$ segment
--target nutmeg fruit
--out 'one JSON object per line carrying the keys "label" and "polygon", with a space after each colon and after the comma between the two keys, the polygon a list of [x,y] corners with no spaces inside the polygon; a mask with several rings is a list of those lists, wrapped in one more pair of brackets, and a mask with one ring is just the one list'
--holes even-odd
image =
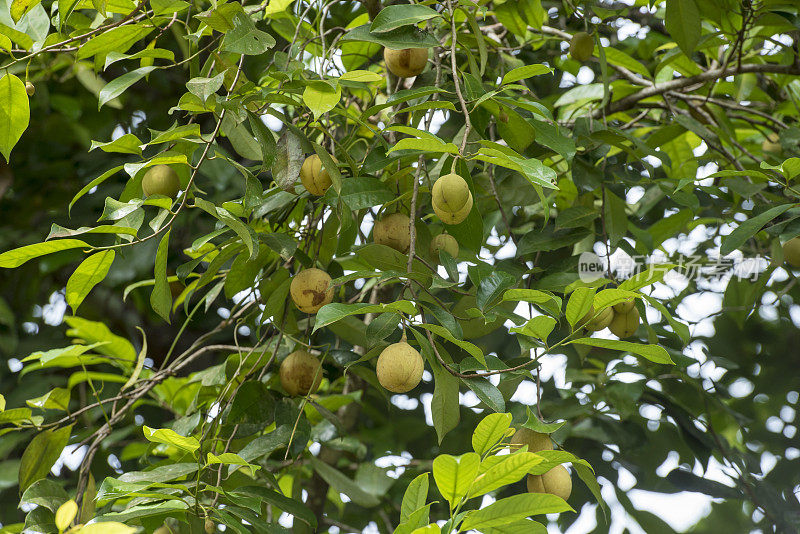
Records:
{"label": "nutmeg fruit", "polygon": [[622,340],[633,335],[638,329],[640,321],[640,314],[637,308],[633,307],[630,311],[624,313],[614,312],[614,316],[609,326],[610,331]]}
{"label": "nutmeg fruit", "polygon": [[435,213],[444,224],[453,225],[459,224],[467,218],[473,206],[473,198],[471,192],[466,203],[458,212],[451,212],[441,208],[435,201],[431,202]]}
{"label": "nutmeg fruit", "polygon": [[386,389],[395,393],[406,393],[418,385],[422,378],[424,367],[424,363],[420,353],[404,341],[389,345],[383,350],[377,359],[376,371],[379,382]]}
{"label": "nutmeg fruit", "polygon": [[326,272],[316,268],[310,268],[301,271],[294,276],[290,284],[290,294],[293,301],[300,310],[306,313],[315,313],[324,305],[332,302],[334,294],[333,288],[330,286],[331,278]]}
{"label": "nutmeg fruit", "polygon": [[149,197],[153,195],[162,195],[172,199],[180,189],[180,182],[177,174],[173,168],[167,165],[161,164],[150,167],[142,177],[142,189],[145,196]]}
{"label": "nutmeg fruit", "polygon": [[456,239],[451,234],[443,233],[436,236],[431,240],[430,249],[430,254],[434,260],[438,260],[440,251],[444,251],[454,258],[458,257],[459,251],[459,245]]}
{"label": "nutmeg fruit", "polygon": [[375,243],[388,246],[400,252],[405,253],[408,249],[410,245],[410,219],[407,215],[398,212],[387,215],[375,222],[373,228],[373,239]]}
{"label": "nutmeg fruit", "polygon": [[431,191],[433,201],[440,209],[448,212],[455,213],[462,209],[467,203],[471,194],[468,184],[461,176],[452,173],[441,176],[434,184]]}
{"label": "nutmeg fruit", "polygon": [[528,475],[527,480],[527,490],[531,493],[548,493],[559,497],[566,501],[571,494],[572,488],[572,483],[570,474],[564,466],[558,465],[541,475]]}
{"label": "nutmeg fruit", "polygon": [[579,324],[590,331],[599,331],[609,326],[614,316],[614,311],[610,306],[597,313],[592,306],[588,313],[579,321]]}
{"label": "nutmeg fruit", "polygon": [[576,32],[570,41],[569,51],[572,58],[582,63],[592,57],[594,49],[594,39],[587,32]]}
{"label": "nutmeg fruit", "polygon": [[[328,189],[332,183],[329,173],[323,166],[320,158],[317,154],[313,154],[305,159],[301,167],[300,178],[302,184],[310,194],[317,196],[322,196]],[[336,158],[332,158],[334,162],[337,162]]]}
{"label": "nutmeg fruit", "polygon": [[384,59],[387,67],[391,73],[400,78],[408,78],[417,76],[423,72],[427,63],[428,57],[428,48],[412,48],[396,50],[388,48],[384,48]]}
{"label": "nutmeg fruit", "polygon": [[783,250],[784,260],[793,267],[800,268],[800,237],[796,237],[784,243]]}
{"label": "nutmeg fruit", "polygon": [[305,350],[297,350],[288,355],[281,364],[279,374],[281,385],[286,390],[289,395],[305,395],[316,392],[320,385],[322,378],[321,362],[314,356]]}
{"label": "nutmeg fruit", "polygon": [[528,452],[538,452],[544,450],[553,450],[554,448],[552,440],[548,434],[540,433],[524,427],[520,427],[511,438],[510,443],[513,445],[528,445]]}

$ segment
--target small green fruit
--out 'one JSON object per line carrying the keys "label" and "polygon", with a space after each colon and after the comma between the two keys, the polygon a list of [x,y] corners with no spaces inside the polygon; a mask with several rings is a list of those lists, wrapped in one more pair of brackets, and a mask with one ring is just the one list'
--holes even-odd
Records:
{"label": "small green fruit", "polygon": [[599,331],[609,326],[614,316],[614,311],[611,307],[607,307],[597,314],[593,308],[579,321],[579,325],[583,326],[590,331]]}
{"label": "small green fruit", "polygon": [[635,299],[631,299],[614,305],[613,310],[618,313],[627,313],[635,307]]}
{"label": "small green fruit", "polygon": [[428,48],[414,48],[395,50],[388,48],[384,48],[384,59],[387,67],[391,73],[400,78],[408,78],[417,76],[423,72],[427,63],[428,57]]}
{"label": "small green fruit", "polygon": [[172,199],[174,198],[180,189],[180,182],[177,174],[170,166],[161,164],[149,168],[142,179],[142,189],[146,197],[157,195],[162,195]]}
{"label": "small green fruit", "polygon": [[782,152],[782,147],[780,143],[780,138],[778,134],[773,132],[768,135],[766,139],[762,143],[762,149],[764,153],[779,154]]}
{"label": "small green fruit", "polygon": [[322,378],[322,374],[321,363],[316,357],[304,350],[298,350],[288,355],[281,364],[279,372],[280,380],[282,386],[291,396],[300,395],[305,395],[316,392],[320,385]]}
{"label": "small green fruit", "polygon": [[609,326],[612,333],[621,339],[627,338],[633,335],[638,329],[640,321],[640,314],[637,308],[634,307],[626,313],[622,313],[614,312],[614,316]]}
{"label": "small green fruit", "polygon": [[25,88],[26,94],[30,97],[32,97],[35,93],[35,85],[30,82],[26,82],[25,84]]}
{"label": "small green fruit", "polygon": [[435,260],[439,260],[439,253],[443,250],[455,259],[459,253],[459,246],[457,240],[450,234],[443,233],[434,237],[431,242],[430,249],[430,254]]}
{"label": "small green fruit", "polygon": [[405,393],[416,387],[422,379],[424,363],[420,353],[406,342],[402,341],[390,345],[383,350],[379,356],[376,366],[376,374],[381,385],[388,390],[397,393]]}
{"label": "small green fruit", "polygon": [[786,242],[783,246],[783,250],[784,260],[793,267],[800,268],[800,237],[796,237]]}
{"label": "small green fruit", "polygon": [[574,34],[570,42],[569,51],[572,58],[582,63],[592,57],[594,48],[594,40],[591,35],[585,32],[579,32]]}

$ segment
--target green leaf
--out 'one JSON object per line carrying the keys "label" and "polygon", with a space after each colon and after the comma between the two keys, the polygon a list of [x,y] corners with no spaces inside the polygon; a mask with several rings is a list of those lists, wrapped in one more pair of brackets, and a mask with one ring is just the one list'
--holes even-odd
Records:
{"label": "green leaf", "polygon": [[272,36],[256,28],[249,16],[242,12],[237,12],[232,19],[233,28],[226,33],[222,49],[224,51],[247,55],[255,55],[262,54],[271,48],[275,46],[276,42]]}
{"label": "green leaf", "polygon": [[686,56],[690,58],[699,41],[701,34],[701,19],[699,10],[695,0],[666,0],[665,26],[667,30],[672,37]]}
{"label": "green leaf", "polygon": [[7,161],[10,161],[10,153],[28,126],[30,117],[29,103],[24,84],[18,77],[11,74],[5,74],[0,80],[0,151]]}
{"label": "green leaf", "polygon": [[626,212],[626,204],[624,200],[618,197],[606,189],[604,192],[604,206],[605,226],[611,247],[616,247],[619,242],[626,234],[628,222]]}
{"label": "green leaf", "polygon": [[20,500],[20,504],[26,503],[44,507],[54,513],[63,503],[70,499],[66,491],[60,485],[53,481],[48,479],[40,479],[29,486],[24,492]]}
{"label": "green leaf", "polygon": [[426,6],[417,4],[403,4],[401,5],[390,5],[382,9],[375,17],[370,26],[370,32],[377,33],[383,33],[404,26],[414,25],[419,22],[440,16],[438,12]]}
{"label": "green leaf", "polygon": [[0,255],[0,268],[14,268],[23,264],[32,259],[45,255],[65,250],[78,248],[89,247],[84,241],[72,239],[64,239],[62,240],[52,241],[25,246],[5,252]]}
{"label": "green leaf", "polygon": [[566,318],[569,324],[573,327],[588,313],[591,308],[595,294],[595,290],[587,287],[579,287],[571,295],[566,308]]}
{"label": "green leaf", "polygon": [[30,10],[41,2],[41,0],[12,0],[10,7],[10,14],[14,23],[18,23],[23,16],[30,11]]}
{"label": "green leaf", "polygon": [[77,52],[77,59],[86,59],[98,55],[103,56],[112,51],[120,53],[125,53],[135,43],[139,41],[153,31],[153,27],[140,23],[139,24],[123,25],[100,33],[81,46]]}
{"label": "green leaf", "polygon": [[410,301],[404,300],[400,300],[386,304],[379,304],[357,303],[352,304],[336,303],[331,303],[323,306],[317,313],[313,332],[317,330],[351,315],[371,313],[380,313],[390,311],[400,311],[408,315],[413,316],[417,314],[416,307]]}
{"label": "green leaf", "polygon": [[497,463],[492,462],[486,471],[478,476],[469,491],[470,498],[482,495],[518,481],[526,475],[530,469],[543,461],[542,457],[530,452],[516,452],[509,455],[500,457],[491,457],[491,460],[502,459]]}
{"label": "green leaf", "polygon": [[366,83],[383,81],[383,77],[374,72],[366,70],[355,70],[344,73],[339,80]]}
{"label": "green leaf", "polygon": [[483,456],[487,452],[504,437],[511,424],[512,418],[511,414],[505,413],[495,413],[484,417],[476,427],[472,437],[472,445],[475,452]]}
{"label": "green leaf", "polygon": [[66,299],[67,303],[75,313],[82,302],[92,289],[106,277],[113,262],[115,257],[115,250],[105,250],[87,257],[76,269],[70,277],[66,285]]}
{"label": "green leaf", "polygon": [[482,364],[485,368],[486,364],[485,357],[482,350],[471,342],[457,339],[443,326],[431,324],[421,324],[420,327],[428,330],[434,334],[447,340],[463,349]]}
{"label": "green leaf", "polygon": [[652,266],[646,270],[638,273],[632,277],[622,282],[619,286],[619,290],[636,291],[647,286],[661,281],[666,273],[677,266],[673,264],[660,264]]}
{"label": "green leaf", "polygon": [[200,448],[200,443],[196,438],[183,436],[170,429],[154,429],[144,425],[143,428],[144,437],[149,441],[155,443],[159,443],[173,446],[188,452],[193,452]]}
{"label": "green leaf", "polygon": [[402,500],[400,521],[403,522],[407,521],[412,513],[425,505],[429,488],[429,484],[428,473],[423,473],[412,480],[407,487]]}
{"label": "green leaf", "polygon": [[526,65],[515,68],[505,74],[500,85],[505,85],[511,83],[527,78],[544,74],[552,74],[555,70],[542,64],[534,64],[530,65]]}
{"label": "green leaf", "polygon": [[186,84],[188,91],[198,97],[202,102],[206,102],[211,95],[216,93],[221,88],[224,81],[225,72],[222,72],[213,77],[196,77],[189,80]]}
{"label": "green leaf", "polygon": [[476,303],[479,309],[484,312],[491,308],[509,288],[516,284],[517,278],[509,273],[502,271],[493,271],[490,275],[485,277],[480,281],[476,297]]}
{"label": "green leaf", "polygon": [[556,319],[545,315],[541,315],[534,317],[521,327],[512,327],[509,331],[545,341],[552,331],[557,323]]}
{"label": "green leaf", "polygon": [[357,483],[333,467],[321,461],[314,457],[310,457],[310,461],[311,465],[314,469],[333,489],[346,495],[355,503],[361,506],[370,508],[378,505],[380,501],[378,498],[362,489]]}
{"label": "green leaf", "polygon": [[26,404],[32,408],[47,409],[54,409],[67,412],[70,399],[70,392],[68,389],[60,388],[56,388],[39,397],[27,400]]}
{"label": "green leaf", "polygon": [[19,483],[20,491],[24,492],[35,482],[45,477],[61,454],[64,448],[68,444],[71,433],[72,425],[54,430],[46,430],[41,432],[34,437],[26,448],[22,455],[19,470]]}
{"label": "green leaf", "polygon": [[554,495],[546,494],[524,493],[499,500],[483,509],[470,511],[466,516],[460,528],[461,530],[480,529],[505,525],[525,518],[534,515],[557,513],[568,511],[575,511],[562,499]]}
{"label": "green leaf", "polygon": [[154,277],[155,283],[150,298],[150,303],[153,310],[168,323],[170,322],[170,314],[172,302],[172,298],[167,277],[167,261],[169,246],[169,238],[171,230],[168,230],[162,238],[159,244],[154,265]]}
{"label": "green leaf", "polygon": [[358,210],[381,205],[386,203],[396,198],[396,193],[390,189],[382,182],[376,178],[369,176],[360,176],[354,178],[342,180],[339,198],[352,210]]}
{"label": "green leaf", "polygon": [[443,153],[458,154],[458,147],[452,143],[446,143],[438,139],[430,138],[421,139],[415,138],[404,138],[393,145],[387,152],[387,154],[400,150],[415,150],[430,153]]}
{"label": "green leaf", "polygon": [[349,30],[342,38],[341,41],[364,41],[378,44],[391,49],[420,48],[428,48],[439,46],[438,40],[430,33],[421,31],[413,26],[404,26],[389,31],[378,33],[370,33],[370,24],[365,24]]}
{"label": "green leaf", "polygon": [[121,95],[126,89],[157,68],[153,66],[142,67],[126,73],[105,85],[100,91],[98,95],[98,110],[105,104]]}
{"label": "green leaf", "polygon": [[480,465],[480,456],[476,453],[472,452],[458,456],[454,456],[446,454],[440,455],[433,461],[432,468],[433,476],[440,493],[450,504],[450,509],[454,508],[466,494],[478,473]]}
{"label": "green leaf", "polygon": [[274,491],[262,486],[242,486],[237,488],[228,494],[235,500],[238,497],[256,497],[305,522],[313,528],[317,528],[317,522],[314,513],[306,506],[296,500],[289,498],[278,492]]}
{"label": "green leaf", "polygon": [[784,204],[770,209],[741,223],[739,226],[728,235],[723,237],[720,249],[720,254],[724,256],[732,252],[742,246],[747,240],[758,232],[763,226],[791,208],[795,204]]}
{"label": "green leaf", "polygon": [[674,364],[667,351],[663,347],[656,345],[647,345],[619,340],[595,338],[579,338],[568,343],[570,343],[624,351],[639,355],[655,363],[664,364]]}
{"label": "green leaf", "polygon": [[457,427],[460,420],[459,387],[459,380],[455,377],[436,361],[429,359],[434,378],[434,391],[431,401],[431,415],[433,424],[436,431],[439,445],[443,442],[445,435]]}

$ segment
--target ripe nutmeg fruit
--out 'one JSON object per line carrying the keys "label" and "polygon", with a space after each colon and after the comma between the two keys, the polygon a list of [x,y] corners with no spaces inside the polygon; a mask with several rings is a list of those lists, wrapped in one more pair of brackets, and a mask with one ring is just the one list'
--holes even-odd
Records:
{"label": "ripe nutmeg fruit", "polygon": [[576,32],[570,40],[569,52],[570,50],[570,56],[577,61],[583,62],[592,57],[594,49],[594,40],[591,35],[585,32]]}
{"label": "ripe nutmeg fruit", "polygon": [[323,374],[320,361],[315,356],[304,350],[297,350],[288,355],[281,364],[279,374],[281,384],[288,394],[293,396],[298,395],[306,395],[310,393],[315,393],[319,388]]}
{"label": "ripe nutmeg fruit", "polygon": [[388,246],[400,252],[404,253],[409,249],[410,243],[410,219],[407,215],[398,212],[387,215],[375,222],[373,228],[373,239],[375,243]]}
{"label": "ripe nutmeg fruit", "polygon": [[331,278],[326,272],[316,268],[310,268],[301,271],[294,276],[290,284],[290,294],[293,301],[300,310],[306,313],[315,313],[324,305],[333,301],[334,291],[330,286]]}
{"label": "ripe nutmeg fruit", "polygon": [[566,501],[571,494],[572,488],[572,483],[570,475],[566,468],[562,465],[558,465],[541,475],[528,475],[527,480],[527,488],[529,493],[548,493],[559,497]]}
{"label": "ripe nutmeg fruit", "polygon": [[388,48],[384,48],[384,59],[387,67],[391,73],[400,78],[408,78],[417,76],[423,72],[427,63],[428,57],[428,48],[412,48],[396,50]]}
{"label": "ripe nutmeg fruit", "polygon": [[452,212],[448,211],[437,204],[435,200],[431,202],[435,213],[444,224],[453,225],[459,224],[467,218],[473,206],[473,198],[471,193],[470,193],[466,203],[458,212]]}
{"label": "ripe nutmeg fruit", "polygon": [[[313,154],[305,159],[301,167],[300,176],[301,182],[307,191],[311,194],[317,196],[323,196],[332,183],[329,173],[323,166],[320,158],[317,154]],[[336,158],[332,158],[334,162],[338,162]]]}
{"label": "ripe nutmeg fruit", "polygon": [[148,197],[155,195],[162,195],[172,199],[174,198],[180,189],[180,182],[177,174],[174,169],[167,165],[160,164],[149,168],[146,172],[142,179],[142,189],[145,196]]}
{"label": "ripe nutmeg fruit", "polygon": [[434,260],[438,261],[440,251],[444,251],[454,258],[458,257],[459,251],[459,246],[457,240],[450,234],[443,233],[434,237],[431,241],[430,250],[430,254]]}
{"label": "ripe nutmeg fruit", "polygon": [[467,203],[471,195],[468,184],[461,176],[452,173],[441,176],[433,185],[431,192],[433,202],[442,210],[453,213],[460,211]]}
{"label": "ripe nutmeg fruit", "polygon": [[389,345],[379,355],[376,367],[376,374],[381,385],[388,390],[397,393],[405,393],[416,387],[422,379],[424,363],[420,353],[404,341]]}
{"label": "ripe nutmeg fruit", "polygon": [[526,445],[528,446],[528,452],[537,452],[545,450],[553,450],[554,448],[552,440],[548,434],[540,433],[524,427],[520,427],[511,438],[510,444],[519,446]]}

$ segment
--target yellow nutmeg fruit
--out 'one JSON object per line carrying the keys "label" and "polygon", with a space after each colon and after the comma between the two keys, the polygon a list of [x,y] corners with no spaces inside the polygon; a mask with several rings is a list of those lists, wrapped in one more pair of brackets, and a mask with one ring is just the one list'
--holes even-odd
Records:
{"label": "yellow nutmeg fruit", "polygon": [[624,313],[614,312],[614,316],[609,326],[612,333],[621,339],[627,338],[633,335],[639,327],[640,319],[640,314],[637,308],[633,307],[629,311]]}
{"label": "yellow nutmeg fruit", "polygon": [[614,310],[610,307],[604,309],[600,312],[596,313],[593,306],[588,313],[579,321],[579,324],[590,331],[599,331],[609,326],[614,316]]}
{"label": "yellow nutmeg fruit", "polygon": [[454,258],[458,257],[459,251],[459,245],[456,239],[450,234],[443,233],[434,237],[431,242],[430,251],[431,256],[436,260],[438,260],[440,251],[444,251]]}
{"label": "yellow nutmeg fruit", "polygon": [[471,195],[468,184],[461,176],[452,173],[441,176],[434,184],[431,191],[433,201],[440,209],[448,212],[455,213],[462,209],[467,203]]}
{"label": "yellow nutmeg fruit", "polygon": [[458,211],[454,213],[441,208],[435,201],[431,202],[435,213],[444,224],[453,225],[459,224],[466,219],[473,207],[473,198],[471,193],[470,193],[466,204]]}
{"label": "yellow nutmeg fruit", "polygon": [[783,250],[784,260],[790,265],[797,268],[800,268],[800,237],[796,237],[784,243]]}
{"label": "yellow nutmeg fruit", "polygon": [[388,246],[400,252],[406,253],[410,245],[410,218],[406,215],[399,212],[387,215],[374,223],[373,230],[373,238],[375,243]]}
{"label": "yellow nutmeg fruit", "polygon": [[768,135],[766,139],[762,143],[762,150],[769,153],[776,154],[780,154],[782,150],[782,147],[780,143],[780,138],[778,134],[773,132]]}
{"label": "yellow nutmeg fruit", "polygon": [[322,374],[321,363],[316,357],[304,350],[297,350],[286,357],[281,364],[279,372],[280,381],[283,388],[291,395],[305,395],[316,392],[320,385],[322,378]]}
{"label": "yellow nutmeg fruit", "polygon": [[428,48],[411,48],[398,50],[394,50],[389,48],[384,48],[384,59],[387,67],[391,73],[398,77],[403,78],[414,77],[422,73],[427,63],[428,57]]}
{"label": "yellow nutmeg fruit", "polygon": [[145,196],[149,197],[153,195],[162,195],[170,198],[174,198],[180,189],[180,182],[177,174],[174,169],[167,165],[160,164],[149,168],[146,172],[142,179],[142,189]]}
{"label": "yellow nutmeg fruit", "polygon": [[[322,165],[321,159],[316,153],[305,159],[301,167],[300,176],[301,182],[308,192],[316,196],[322,196],[328,189],[332,183],[329,173]],[[333,161],[338,163],[337,159],[332,157]]]}
{"label": "yellow nutmeg fruit", "polygon": [[571,494],[572,488],[572,483],[570,474],[564,466],[558,465],[542,475],[528,475],[527,480],[527,488],[529,493],[548,493],[559,497],[566,501]]}
{"label": "yellow nutmeg fruit", "polygon": [[424,363],[420,353],[406,342],[402,341],[390,345],[383,350],[377,359],[376,371],[378,379],[381,385],[388,390],[397,393],[406,393],[418,385],[422,378],[424,367]]}
{"label": "yellow nutmeg fruit", "polygon": [[310,268],[301,271],[294,276],[290,284],[290,291],[291,297],[296,306],[302,311],[306,313],[315,313],[324,305],[333,301],[334,291],[330,286],[331,278],[326,272],[316,268]]}
{"label": "yellow nutmeg fruit", "polygon": [[520,427],[511,438],[510,443],[513,445],[528,445],[528,452],[538,452],[544,450],[554,450],[553,443],[548,434],[540,433],[524,427]]}
{"label": "yellow nutmeg fruit", "polygon": [[573,36],[570,42],[569,51],[572,58],[582,63],[592,57],[594,48],[594,40],[592,36],[585,32],[576,32]]}
{"label": "yellow nutmeg fruit", "polygon": [[614,305],[613,310],[618,313],[627,313],[632,310],[635,306],[635,299],[630,299],[623,302]]}

